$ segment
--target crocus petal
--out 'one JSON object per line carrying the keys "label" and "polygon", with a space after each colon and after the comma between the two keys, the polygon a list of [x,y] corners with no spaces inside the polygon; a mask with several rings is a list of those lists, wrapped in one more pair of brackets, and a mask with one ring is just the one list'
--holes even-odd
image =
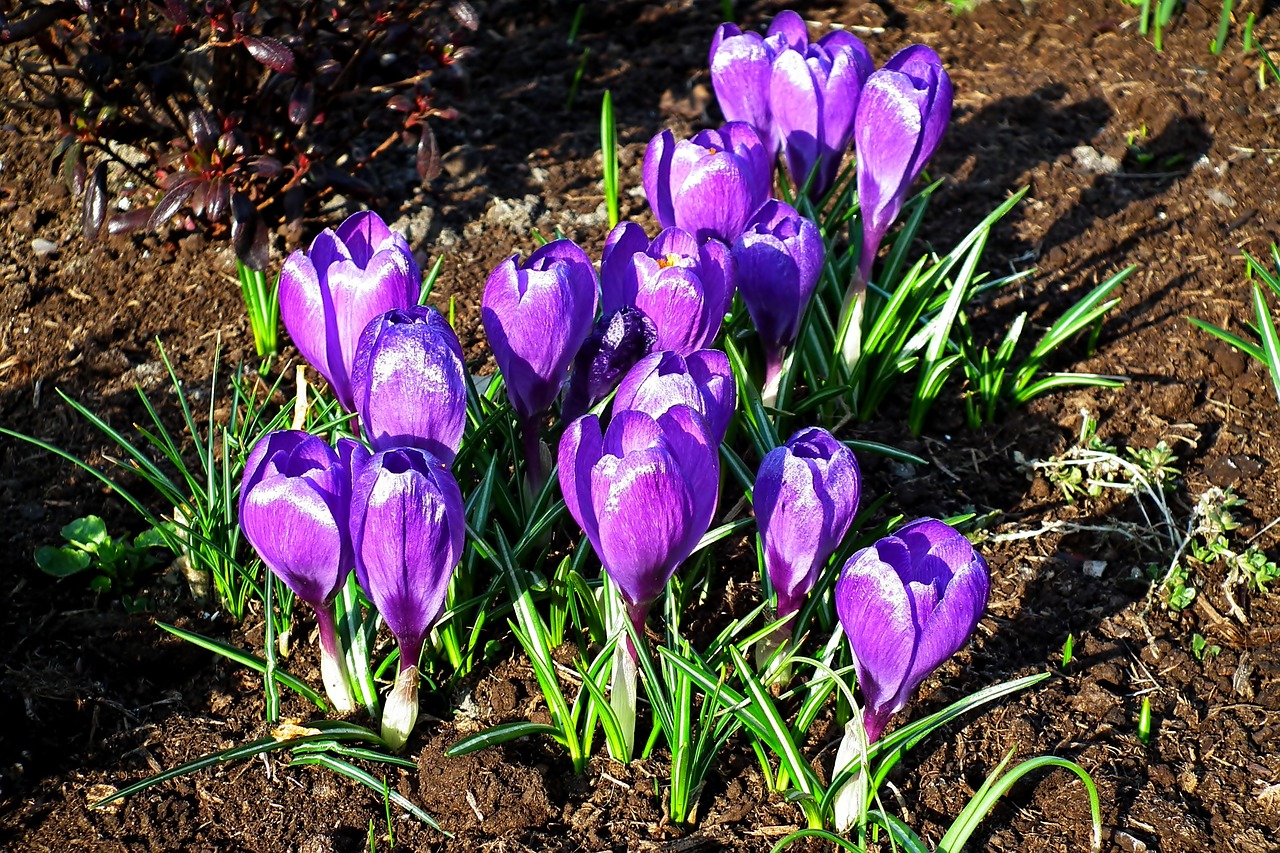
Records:
{"label": "crocus petal", "polygon": [[281,308],[281,317],[288,333],[304,359],[317,369],[330,385],[334,385],[332,372],[329,366],[329,340],[333,342],[336,363],[340,361],[340,349],[337,344],[336,331],[331,300],[326,289],[322,288],[317,270],[308,254],[300,249],[290,254],[283,265],[279,281],[279,297]]}
{"label": "crocus petal", "polygon": [[[374,254],[382,248],[385,243],[392,240],[394,233],[378,215],[370,211],[363,211],[349,216],[337,229],[336,236],[346,247],[349,253],[348,257],[360,267],[367,267]],[[404,248],[408,249],[406,241]]]}
{"label": "crocus petal", "polygon": [[242,531],[266,564],[297,596],[318,609],[325,607],[351,567],[351,554],[346,532],[350,489],[348,474],[337,454],[321,439],[299,431],[275,431],[259,440],[246,461],[239,501],[239,518]]}
{"label": "crocus petal", "polygon": [[771,137],[771,115],[768,86],[772,57],[759,34],[747,33],[727,37],[713,49],[710,61],[711,78],[721,111],[727,121],[741,121],[751,124],[764,140]]}
{"label": "crocus petal", "polygon": [[836,586],[836,608],[854,654],[858,683],[870,708],[878,714],[887,715],[901,709],[907,698],[899,696],[899,689],[910,674],[919,636],[919,627],[913,624],[911,605],[904,586],[891,564],[909,560],[905,547],[890,538],[855,554],[846,565]]}
{"label": "crocus petal", "polygon": [[652,138],[646,149],[643,164],[642,182],[647,200],[659,224],[665,228],[676,224],[673,200],[671,176],[672,162],[676,147],[676,142],[671,130],[664,130]]}
{"label": "crocus petal", "polygon": [[773,119],[776,130],[783,142],[783,149],[792,179],[798,185],[805,181],[811,168],[822,152],[819,135],[820,126],[821,96],[812,72],[801,53],[790,49],[778,56],[773,65],[770,81],[770,100],[774,110]]}
{"label": "crocus petal", "polygon": [[450,578],[461,557],[464,543],[465,513],[459,487],[443,462],[416,448],[403,448],[375,453],[356,482],[352,499],[352,534],[358,580],[401,646],[402,654],[413,664],[426,636],[442,612]]}
{"label": "crocus petal", "polygon": [[676,406],[688,406],[705,419],[709,436],[716,445],[722,441],[736,405],[736,385],[725,354],[715,350],[700,350],[683,357],[677,353],[657,351],[638,362],[621,382],[614,400],[614,411],[640,411],[657,418]]}
{"label": "crocus petal", "polygon": [[784,10],[774,17],[767,32],[768,36],[782,35],[785,39],[788,46],[792,48],[802,48],[808,44],[808,30],[803,18],[793,10]]}
{"label": "crocus petal", "polygon": [[562,435],[558,446],[558,475],[562,494],[570,514],[587,535],[597,553],[601,552],[599,541],[599,529],[591,496],[591,472],[603,456],[603,438],[598,417],[594,415],[586,415],[571,422]]}
{"label": "crocus petal", "polygon": [[460,345],[451,327],[438,311],[426,306],[387,312],[369,323],[360,339],[353,367],[354,400],[363,426],[375,451],[405,446],[421,447],[451,465],[457,452],[466,423],[466,385],[468,377]]}

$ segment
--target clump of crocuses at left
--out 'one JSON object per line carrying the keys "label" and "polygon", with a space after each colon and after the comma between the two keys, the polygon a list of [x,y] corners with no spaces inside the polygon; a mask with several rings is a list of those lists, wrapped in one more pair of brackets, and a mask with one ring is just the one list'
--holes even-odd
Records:
{"label": "clump of crocuses at left", "polygon": [[378,215],[366,212],[351,216],[334,231],[327,230],[287,260],[281,278],[281,315],[298,349],[323,376],[368,442],[340,437],[336,449],[319,437],[295,430],[268,432],[251,451],[241,490],[241,527],[268,567],[315,611],[320,634],[325,687],[337,711],[352,711],[354,703],[334,620],[333,599],[351,571],[394,637],[400,653],[399,675],[382,713],[383,740],[396,749],[404,744],[417,718],[418,665],[426,637],[442,613],[449,582],[462,556],[465,520],[461,491],[449,468],[460,447],[465,424],[467,374],[457,336],[437,310],[416,305],[421,277],[403,235],[392,232]]}

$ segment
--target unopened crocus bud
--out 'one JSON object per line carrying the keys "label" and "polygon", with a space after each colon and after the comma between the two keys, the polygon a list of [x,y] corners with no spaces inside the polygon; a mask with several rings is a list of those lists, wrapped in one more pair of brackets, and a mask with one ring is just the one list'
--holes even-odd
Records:
{"label": "unopened crocus bud", "polygon": [[666,228],[651,242],[640,225],[623,222],[611,231],[604,247],[601,266],[602,307],[606,313],[623,306],[636,307],[652,320],[658,334],[654,349],[675,351],[683,355],[710,345],[717,337],[725,314],[731,306],[735,287],[735,264],[727,245],[714,239],[698,242],[691,234],[678,228]]}
{"label": "unopened crocus bud", "polygon": [[458,451],[466,421],[466,384],[468,377],[458,338],[443,316],[432,307],[417,306],[384,313],[368,324],[360,338],[352,373],[355,404],[363,427],[374,451],[409,446],[420,447],[450,465]]}
{"label": "unopened crocus bud", "polygon": [[825,248],[817,225],[783,202],[771,199],[751,218],[744,232],[734,244],[733,252],[738,268],[738,289],[760,336],[765,353],[766,369],[765,395],[771,400],[776,396],[786,352],[798,336],[802,317],[819,279],[825,258]]}
{"label": "unopened crocus bud", "polygon": [[246,461],[239,499],[239,516],[241,529],[264,563],[299,598],[314,609],[320,636],[322,677],[329,697],[336,710],[344,713],[355,709],[339,639],[332,601],[352,568],[352,552],[348,529],[350,494],[350,474],[334,449],[321,439],[301,431],[284,430],[267,433],[252,449]]}
{"label": "unopened crocus bud", "polygon": [[863,243],[859,271],[864,282],[868,280],[881,241],[900,212],[912,184],[936,150],[949,122],[953,96],[952,84],[937,54],[925,45],[914,45],[898,52],[881,68],[868,77],[859,101],[855,129],[858,193],[863,231]]}
{"label": "unopened crocus bud", "polygon": [[681,563],[689,556],[709,525],[717,503],[719,456],[700,415],[686,406],[675,406],[656,419],[640,411],[617,412],[604,433],[594,414],[577,419],[566,429],[559,446],[559,478],[568,509],[589,538],[607,572],[623,594],[634,622],[641,627],[648,609]]}
{"label": "unopened crocus bud", "polygon": [[[559,480],[568,510],[588,537],[606,572],[620,591],[629,618],[638,636],[643,637],[647,612],[681,563],[688,558],[709,526],[716,507],[719,475],[718,450],[707,434],[704,419],[687,406],[676,406],[656,419],[641,411],[616,412],[604,433],[595,414],[581,417],[567,427],[559,444]],[[627,761],[634,742],[636,661],[639,653],[629,640],[617,645],[611,703],[622,727],[627,755],[613,757]]]}
{"label": "unopened crocus bud", "polygon": [[816,166],[809,192],[809,198],[821,199],[834,184],[839,173],[842,159],[853,135],[856,110],[864,83],[875,67],[868,49],[854,36],[844,31],[833,31],[814,44],[797,45],[779,52],[772,63],[769,94],[774,134],[780,142],[792,180],[797,187],[802,186]]}
{"label": "unopened crocus bud", "polygon": [[776,16],[766,35],[742,30],[733,23],[720,24],[712,40],[709,62],[713,87],[722,112],[727,121],[742,121],[752,125],[771,153],[777,151],[778,143],[772,127],[772,113],[769,96],[773,62],[777,55],[789,46],[802,47],[807,45],[808,39],[804,23],[794,11],[787,10]]}
{"label": "unopened crocus bud", "polygon": [[987,605],[990,574],[986,563],[962,534],[941,521],[925,518],[914,522],[853,555],[843,569],[834,589],[837,613],[852,650],[858,684],[866,702],[863,718],[869,743],[876,742],[891,716],[902,709],[923,680],[968,641]]}
{"label": "unopened crocus bud", "polygon": [[359,337],[370,320],[390,310],[408,308],[417,303],[422,276],[404,236],[390,230],[383,220],[371,211],[351,215],[335,231],[326,229],[316,237],[307,251],[294,251],[285,261],[279,281],[280,314],[288,332],[304,358],[318,370],[329,383],[343,408],[354,412],[351,373]]}
{"label": "unopened crocus bud", "polygon": [[689,232],[700,242],[712,237],[730,244],[739,236],[750,216],[768,199],[773,180],[770,151],[751,126],[742,122],[730,122],[718,130],[704,130],[688,140],[677,141],[671,131],[665,130],[653,138],[646,149],[643,167],[643,184],[646,196],[660,225],[665,228],[675,226]]}
{"label": "unopened crocus bud", "polygon": [[[761,463],[753,491],[753,506],[764,554],[765,568],[777,598],[777,617],[793,620],[805,597],[813,588],[822,569],[847,533],[859,504],[861,477],[853,452],[823,428],[811,427],[800,430],[783,445],[769,452]],[[787,622],[786,635],[790,634],[791,621]]]}
{"label": "unopened crocus bud", "polygon": [[570,240],[556,240],[536,249],[522,265],[515,255],[500,264],[488,277],[482,300],[482,324],[506,385],[508,396],[521,421],[531,485],[536,492],[543,480],[537,420],[551,408],[566,378],[570,364],[591,331],[598,304],[599,285],[595,270],[586,253]]}
{"label": "unopened crocus bud", "polygon": [[352,494],[351,533],[358,581],[394,636],[400,653],[399,674],[383,711],[382,737],[393,749],[403,747],[417,719],[417,666],[426,637],[443,611],[449,582],[462,554],[464,544],[465,512],[460,489],[445,463],[417,447],[382,451],[357,464]]}
{"label": "unopened crocus bud", "polygon": [[595,329],[578,352],[562,403],[562,416],[565,421],[570,421],[584,414],[606,397],[637,362],[653,350],[657,335],[653,322],[641,311],[633,307],[623,306],[605,314],[598,322]]}
{"label": "unopened crocus bud", "polygon": [[621,382],[613,403],[613,412],[632,411],[643,412],[656,419],[675,406],[689,406],[705,420],[710,441],[717,446],[722,442],[736,407],[737,389],[727,356],[722,351],[705,349],[683,356],[673,352],[654,352],[637,363]]}

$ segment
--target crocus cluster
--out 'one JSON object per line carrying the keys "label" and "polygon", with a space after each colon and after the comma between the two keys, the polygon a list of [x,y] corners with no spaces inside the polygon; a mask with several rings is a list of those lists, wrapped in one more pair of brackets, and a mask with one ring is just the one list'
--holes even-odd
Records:
{"label": "crocus cluster", "polygon": [[458,452],[464,428],[467,374],[459,341],[445,319],[432,308],[416,306],[420,275],[403,236],[393,232],[373,213],[360,213],[316,238],[309,250],[295,252],[287,259],[281,278],[281,315],[299,351],[323,374],[346,410],[357,412],[368,444],[342,438],[335,449],[318,437],[296,430],[268,432],[250,452],[241,486],[239,523],[268,568],[314,610],[320,631],[323,681],[337,711],[350,711],[354,705],[335,625],[334,598],[351,571],[394,635],[400,651],[400,670],[382,716],[383,738],[396,749],[403,745],[417,718],[418,663],[426,636],[442,613],[449,580],[462,555],[465,520],[461,491],[449,468]]}
{"label": "crocus cluster", "polygon": [[685,353],[712,344],[735,292],[740,293],[761,336],[766,361],[765,401],[773,403],[787,350],[798,336],[801,319],[818,281],[826,255],[818,226],[785,203],[769,197],[771,183],[768,150],[755,130],[745,122],[731,122],[717,131],[703,131],[692,139],[676,141],[670,131],[662,131],[649,143],[644,162],[644,189],[656,217],[666,230],[650,243],[638,224],[620,224],[608,237],[602,267],[605,306],[630,304],[650,315],[658,328],[658,348]]}
{"label": "crocus cluster", "polygon": [[711,79],[726,120],[751,124],[773,153],[781,152],[793,182],[800,187],[808,180],[810,198],[821,199],[835,185],[842,159],[852,140],[856,147],[858,196],[862,214],[863,242],[860,270],[864,280],[868,279],[878,246],[900,210],[911,185],[935,151],[950,119],[953,88],[937,54],[921,44],[903,49],[877,71],[865,46],[848,32],[836,30],[811,43],[804,20],[792,10],[776,15],[766,34],[745,32],[732,23],[722,24],[714,35],[710,52]]}
{"label": "crocus cluster", "polygon": [[722,24],[714,36],[710,56],[712,83],[726,119],[750,122],[774,153],[781,151],[795,185],[802,186],[813,172],[810,190],[812,198],[821,198],[834,183],[853,134],[855,116],[863,86],[875,67],[868,50],[857,38],[844,31],[834,31],[811,44],[804,21],[797,13],[788,10],[776,15],[766,35],[743,31],[731,23]]}

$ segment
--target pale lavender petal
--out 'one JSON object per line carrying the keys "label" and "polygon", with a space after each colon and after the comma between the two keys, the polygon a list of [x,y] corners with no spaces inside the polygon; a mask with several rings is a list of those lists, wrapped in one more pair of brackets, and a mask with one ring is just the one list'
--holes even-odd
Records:
{"label": "pale lavender petal", "polygon": [[793,10],[784,10],[774,17],[767,32],[768,36],[782,35],[789,47],[803,49],[808,43],[808,30],[803,18]]}
{"label": "pale lavender petal", "polygon": [[646,197],[655,217],[663,228],[675,225],[671,176],[672,160],[677,145],[671,130],[664,130],[652,138],[646,149],[643,164],[642,182]]}
{"label": "pale lavender petal", "polygon": [[600,552],[598,525],[591,497],[591,472],[603,456],[603,440],[599,419],[594,415],[586,415],[571,422],[561,437],[558,449],[558,476],[562,492],[568,511],[587,535],[596,551]]}
{"label": "pale lavender petal", "polygon": [[458,450],[466,422],[466,386],[468,376],[458,338],[442,315],[433,308],[424,306],[388,312],[369,323],[361,337],[352,369],[355,404],[361,418],[361,423],[375,451],[407,446],[421,447],[451,465]]}
{"label": "pale lavender petal", "polygon": [[911,559],[904,546],[890,538],[857,552],[844,567],[835,589],[836,609],[852,650],[860,688],[870,709],[882,716],[893,713],[905,706],[906,698],[898,692],[910,673],[919,637],[919,627],[912,622],[911,607],[903,584],[894,567]]}
{"label": "pale lavender petal", "polygon": [[734,25],[721,25],[716,34],[710,57],[710,69],[713,86],[725,120],[747,122],[753,126],[764,140],[770,137],[770,110],[768,85],[772,56],[760,34],[735,32],[729,35],[727,28]]}
{"label": "pale lavender petal", "polygon": [[465,532],[465,511],[459,487],[443,462],[414,447],[375,453],[356,482],[352,500],[352,534],[358,580],[400,645],[404,658],[415,664],[426,636],[442,612],[450,578],[462,555]]}

